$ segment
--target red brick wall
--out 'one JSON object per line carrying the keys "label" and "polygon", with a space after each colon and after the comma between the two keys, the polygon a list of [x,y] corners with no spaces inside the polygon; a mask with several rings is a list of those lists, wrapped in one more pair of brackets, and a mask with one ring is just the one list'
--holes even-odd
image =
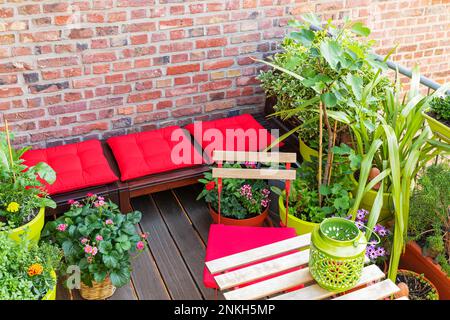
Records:
{"label": "red brick wall", "polygon": [[341,19],[345,16],[365,21],[373,30],[372,37],[378,41],[379,53],[384,53],[395,44],[399,43],[399,52],[393,59],[409,67],[418,62],[424,74],[442,83],[450,80],[450,32],[449,27],[450,5],[448,0],[377,1],[361,0],[322,1],[266,0],[191,1],[173,0],[116,0],[42,1],[0,0],[0,111],[10,122],[17,136],[16,144],[51,145],[95,137],[102,137],[176,123],[185,124],[197,118],[203,119],[220,116],[237,109],[247,112],[255,112],[262,109],[264,96],[254,78],[259,68],[249,57],[260,57],[274,51],[285,31],[286,22],[293,15],[314,11],[334,19]]}

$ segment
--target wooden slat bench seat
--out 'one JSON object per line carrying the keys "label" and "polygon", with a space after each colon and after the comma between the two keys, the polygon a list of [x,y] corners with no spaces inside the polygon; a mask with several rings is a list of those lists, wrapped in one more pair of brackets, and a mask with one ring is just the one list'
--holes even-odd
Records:
{"label": "wooden slat bench seat", "polygon": [[[355,288],[347,292],[339,294],[322,288],[313,280],[308,267],[310,234],[306,234],[253,249],[218,259],[206,262],[206,266],[213,275],[220,289],[229,290],[223,294],[227,300],[250,300],[266,298],[277,300],[298,300],[305,299],[312,300],[332,298],[338,300],[378,300],[387,298],[400,290],[391,280],[387,279],[380,282],[386,275],[375,265],[368,265],[363,269],[361,278]],[[273,257],[296,249],[301,250],[287,255],[281,256],[269,261],[257,262],[269,257]],[[274,276],[269,279],[253,283],[259,279],[264,279],[268,276]],[[301,285],[305,286],[300,289],[294,289]],[[366,263],[370,262],[366,257]],[[250,267],[245,265],[252,264]]]}

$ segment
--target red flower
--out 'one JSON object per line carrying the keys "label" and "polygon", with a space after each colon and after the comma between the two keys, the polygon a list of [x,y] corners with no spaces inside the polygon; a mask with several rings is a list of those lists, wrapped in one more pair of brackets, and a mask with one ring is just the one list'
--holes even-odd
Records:
{"label": "red flower", "polygon": [[215,187],[215,182],[213,181],[211,181],[207,183],[205,187],[207,191],[208,190],[209,191],[214,189]]}

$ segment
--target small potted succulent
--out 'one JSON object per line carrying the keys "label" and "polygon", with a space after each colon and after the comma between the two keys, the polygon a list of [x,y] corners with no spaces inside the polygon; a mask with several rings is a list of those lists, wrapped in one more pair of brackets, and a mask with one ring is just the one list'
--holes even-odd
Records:
{"label": "small potted succulent", "polygon": [[19,241],[22,234],[26,233],[26,237],[35,241],[39,240],[41,231],[44,225],[45,207],[56,208],[55,202],[49,198],[43,186],[43,181],[51,185],[56,179],[56,175],[52,168],[47,164],[42,162],[30,167],[25,166],[21,157],[29,148],[25,148],[16,150],[11,147],[11,139],[8,133],[0,133],[0,230],[8,232],[9,236],[14,240]]}
{"label": "small potted succulent", "polygon": [[[262,226],[268,215],[270,190],[268,184],[262,180],[235,179],[226,178],[222,180],[223,188],[221,195],[221,214],[220,223],[228,225],[257,226]],[[203,179],[198,180],[204,184],[204,188],[198,196],[197,200],[203,199],[207,202],[211,216],[214,222],[218,223],[219,219],[218,210],[218,194],[217,179],[213,178],[211,172],[206,172]],[[234,165],[225,164],[224,168],[241,168],[241,164],[232,164]],[[256,167],[255,163],[246,163],[246,167]]]}
{"label": "small potted succulent", "polygon": [[14,241],[5,233],[0,233],[0,300],[55,300],[56,296],[56,288],[57,280],[55,270],[57,270],[62,254],[59,248],[48,243],[42,242],[39,244],[23,237],[21,242]]}
{"label": "small potted succulent", "polygon": [[449,143],[450,143],[450,95],[443,97],[435,97],[430,103],[429,109],[422,113],[428,124],[433,132],[437,137],[442,139]]}
{"label": "small potted succulent", "polygon": [[[297,234],[304,234],[312,232],[316,226],[325,219],[333,216],[340,217],[346,217],[353,200],[351,196],[352,184],[350,176],[359,164],[358,157],[354,157],[354,153],[347,145],[343,144],[341,146],[333,148],[335,154],[331,174],[330,185],[322,184],[318,189],[316,180],[317,172],[317,163],[304,161],[297,170],[297,178],[292,184],[289,200],[289,208],[287,218],[287,226],[292,227],[296,229]],[[279,213],[281,221],[286,225],[286,211],[285,207],[286,197],[285,192],[277,187],[271,187],[272,191],[279,196]]]}
{"label": "small potted succulent", "polygon": [[116,288],[126,285],[130,281],[131,271],[131,253],[144,251],[146,235],[137,233],[136,224],[141,220],[141,213],[137,211],[124,215],[119,210],[117,205],[110,201],[106,202],[103,197],[88,193],[86,199],[81,202],[69,200],[70,210],[59,218],[46,224],[43,232],[43,236],[60,245],[64,252],[64,261],[66,265],[75,265],[80,268],[81,276],[80,294],[83,298],[91,300],[105,299],[113,295]]}
{"label": "small potted succulent", "polygon": [[401,259],[401,267],[424,275],[434,283],[437,288],[442,299],[450,299],[450,187],[449,183],[450,179],[450,169],[449,165],[445,163],[429,166],[424,173],[419,179],[410,201],[410,215],[408,231],[408,237],[410,241],[407,243],[405,251]]}

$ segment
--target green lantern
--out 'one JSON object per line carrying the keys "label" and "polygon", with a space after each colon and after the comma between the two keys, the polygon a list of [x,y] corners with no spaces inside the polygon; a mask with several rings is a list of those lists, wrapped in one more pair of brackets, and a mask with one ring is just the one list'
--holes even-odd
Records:
{"label": "green lantern", "polygon": [[346,291],[354,287],[360,279],[364,263],[367,241],[365,236],[353,221],[342,218],[335,217],[326,219],[319,225],[314,230],[311,235],[309,269],[312,276],[320,286],[330,291],[337,292],[341,292]]}

